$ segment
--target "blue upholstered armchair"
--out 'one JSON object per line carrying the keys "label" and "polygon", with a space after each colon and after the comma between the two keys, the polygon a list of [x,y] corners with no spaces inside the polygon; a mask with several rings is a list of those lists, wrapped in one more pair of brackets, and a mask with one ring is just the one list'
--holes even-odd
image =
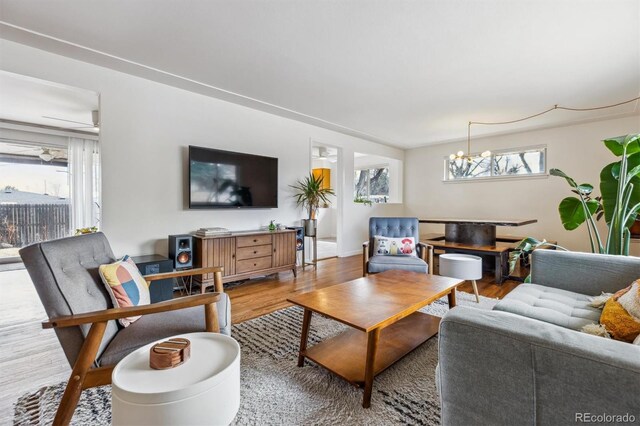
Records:
{"label": "blue upholstered armchair", "polygon": [[[363,243],[363,276],[367,276],[370,273],[377,273],[395,269],[407,270],[417,272],[432,274],[433,254],[433,247],[419,242],[419,222],[417,218],[403,217],[371,217],[369,220],[369,241]],[[394,238],[413,237],[416,244],[417,257],[409,255],[381,255],[373,252],[375,243],[374,238],[376,236]]]}

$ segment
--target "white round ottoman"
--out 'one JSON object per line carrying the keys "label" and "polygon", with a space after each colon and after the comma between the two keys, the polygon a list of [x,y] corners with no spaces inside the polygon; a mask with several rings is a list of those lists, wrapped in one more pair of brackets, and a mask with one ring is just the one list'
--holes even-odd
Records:
{"label": "white round ottoman", "polygon": [[464,254],[456,254],[451,253],[447,254],[441,254],[439,257],[439,272],[441,276],[445,276],[455,278],[467,280],[471,280],[477,303],[479,303],[479,298],[476,280],[482,278],[482,258],[476,256]]}
{"label": "white round ottoman", "polygon": [[180,366],[165,370],[154,370],[149,367],[149,349],[155,342],[134,351],[117,364],[112,373],[112,425],[227,425],[232,422],[239,409],[240,397],[240,348],[238,343],[231,337],[217,333],[200,332],[173,336],[187,338],[191,343],[191,358]]}

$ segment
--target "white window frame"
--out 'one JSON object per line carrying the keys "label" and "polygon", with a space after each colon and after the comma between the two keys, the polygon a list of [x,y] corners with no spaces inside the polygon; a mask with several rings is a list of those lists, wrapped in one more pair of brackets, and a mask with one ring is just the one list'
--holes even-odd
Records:
{"label": "white window frame", "polygon": [[[494,168],[490,167],[491,176],[483,176],[459,178],[449,178],[449,166],[450,160],[449,156],[445,156],[443,161],[444,167],[443,183],[456,183],[498,180],[513,180],[528,179],[545,178],[549,176],[548,171],[548,158],[547,145],[530,146],[513,148],[492,151],[489,160],[493,164],[497,155],[510,154],[517,154],[530,151],[538,151],[542,152],[544,161],[544,167],[542,172],[536,173],[512,175],[494,175]],[[481,153],[471,153],[472,157],[481,157]]]}
{"label": "white window frame", "polygon": [[[354,168],[354,193],[355,191],[355,172],[359,171],[368,170],[366,171],[381,169],[387,169],[387,174],[389,178],[391,185],[391,168],[390,164],[381,164],[377,165],[368,166],[364,167]],[[366,187],[367,191],[367,195],[362,197],[368,200],[374,202],[371,200],[370,187],[370,172],[367,175],[367,182]],[[382,203],[374,203],[377,204],[390,204],[391,194],[391,187],[389,187],[389,194],[387,194],[387,201]],[[354,196],[355,199],[355,193]]]}

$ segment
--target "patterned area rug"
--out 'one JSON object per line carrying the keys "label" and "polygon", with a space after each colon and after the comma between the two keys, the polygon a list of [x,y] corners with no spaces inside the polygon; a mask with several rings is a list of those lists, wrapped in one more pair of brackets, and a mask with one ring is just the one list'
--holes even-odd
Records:
{"label": "patterned area rug", "polygon": [[[297,357],[302,319],[302,308],[292,307],[233,326],[232,335],[240,344],[242,352],[241,377],[241,406],[234,425],[298,425],[303,424],[326,425],[344,424],[361,425],[388,425],[393,424],[440,425],[440,411],[434,376],[437,362],[437,338],[431,339],[377,377],[374,384],[371,409],[362,409],[362,390],[356,388],[320,367],[308,361],[303,368],[297,368]],[[15,406],[14,425],[50,425],[66,384],[60,383],[20,397]],[[110,385],[84,391],[72,421],[72,425],[111,425],[111,404]],[[345,326],[332,320],[313,315],[308,345],[315,344],[344,330]],[[473,295],[457,291],[458,304],[490,309],[498,300],[481,297],[481,304],[476,304]],[[433,315],[442,316],[448,309],[447,299],[443,298],[422,310]]]}

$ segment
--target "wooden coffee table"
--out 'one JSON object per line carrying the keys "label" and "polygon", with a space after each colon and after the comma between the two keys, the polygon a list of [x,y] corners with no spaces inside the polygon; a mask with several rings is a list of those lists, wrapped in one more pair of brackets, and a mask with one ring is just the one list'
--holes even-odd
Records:
{"label": "wooden coffee table", "polygon": [[[437,334],[441,318],[416,311],[447,294],[450,307],[455,306],[455,288],[464,282],[459,279],[395,270],[373,275],[292,297],[288,301],[304,308],[304,312],[298,366],[303,367],[305,357],[324,367],[358,387],[364,387],[363,408],[370,407],[374,377],[430,338]],[[313,312],[326,316],[352,327],[339,335],[307,349],[308,333]]]}

